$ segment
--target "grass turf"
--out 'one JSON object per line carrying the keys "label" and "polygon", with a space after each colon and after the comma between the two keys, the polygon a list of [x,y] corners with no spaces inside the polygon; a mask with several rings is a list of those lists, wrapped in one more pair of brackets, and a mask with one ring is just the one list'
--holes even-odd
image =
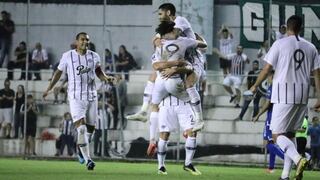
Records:
{"label": "grass turf", "polygon": [[[281,170],[277,169],[275,174],[266,174],[264,169],[258,168],[234,167],[212,166],[208,166],[198,165],[197,168],[202,172],[202,176],[194,176],[183,170],[181,164],[168,164],[167,167],[168,175],[166,176],[157,174],[157,164],[147,163],[133,163],[111,162],[96,162],[97,165],[94,171],[87,171],[85,165],[81,165],[75,161],[56,161],[9,159],[0,159],[0,180],[33,180],[37,179],[54,180],[65,180],[63,179],[72,180],[92,179],[95,180],[101,179],[118,180],[166,180],[176,180],[180,179],[187,180],[191,179],[214,180],[276,180],[280,175]],[[320,173],[316,172],[306,171],[304,176],[306,180],[320,180]]]}

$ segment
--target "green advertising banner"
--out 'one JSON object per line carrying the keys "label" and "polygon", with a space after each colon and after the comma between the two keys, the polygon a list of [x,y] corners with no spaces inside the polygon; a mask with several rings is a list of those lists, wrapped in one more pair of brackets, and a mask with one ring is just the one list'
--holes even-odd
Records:
{"label": "green advertising banner", "polygon": [[299,3],[294,3],[294,1],[272,1],[271,10],[271,18],[269,22],[270,0],[239,0],[241,16],[241,26],[240,39],[241,45],[247,48],[259,48],[264,41],[268,39],[269,34],[268,27],[269,27],[268,23],[271,22],[271,28],[272,40],[274,40],[274,36],[275,32],[279,31],[279,27],[284,24],[289,17],[294,14],[302,16],[304,21],[303,29],[300,35],[306,39],[310,41],[318,48],[320,48],[320,0],[318,4],[307,5]]}

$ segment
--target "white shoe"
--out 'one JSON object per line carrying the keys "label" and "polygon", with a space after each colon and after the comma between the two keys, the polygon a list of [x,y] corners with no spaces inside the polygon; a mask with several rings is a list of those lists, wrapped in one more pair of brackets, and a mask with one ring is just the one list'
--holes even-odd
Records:
{"label": "white shoe", "polygon": [[204,127],[204,121],[203,120],[199,120],[198,122],[197,120],[192,130],[194,132],[201,131]]}
{"label": "white shoe", "polygon": [[147,113],[145,112],[141,112],[141,111],[137,113],[132,115],[129,115],[125,118],[127,118],[127,120],[137,121],[146,122],[147,120]]}

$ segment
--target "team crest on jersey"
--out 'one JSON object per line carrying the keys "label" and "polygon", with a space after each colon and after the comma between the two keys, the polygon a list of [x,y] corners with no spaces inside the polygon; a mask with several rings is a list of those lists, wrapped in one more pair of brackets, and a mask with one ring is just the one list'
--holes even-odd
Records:
{"label": "team crest on jersey", "polygon": [[166,46],[166,51],[169,52],[168,57],[170,57],[179,50],[179,46],[175,44],[170,44]]}
{"label": "team crest on jersey", "polygon": [[91,69],[91,68],[83,66],[84,65],[80,65],[75,69],[79,72],[76,74],[78,75],[82,74],[87,73],[92,70]]}

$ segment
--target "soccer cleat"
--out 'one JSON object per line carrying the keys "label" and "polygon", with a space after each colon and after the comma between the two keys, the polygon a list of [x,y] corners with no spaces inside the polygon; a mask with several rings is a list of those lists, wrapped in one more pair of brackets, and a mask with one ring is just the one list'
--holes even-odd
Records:
{"label": "soccer cleat", "polygon": [[204,121],[202,120],[198,120],[195,124],[192,130],[194,132],[201,131],[204,127]]}
{"label": "soccer cleat", "polygon": [[158,174],[165,175],[167,175],[167,172],[165,167],[163,166],[159,169],[158,170]]}
{"label": "soccer cleat", "polygon": [[303,172],[308,165],[308,160],[305,158],[301,158],[297,165],[297,167],[295,175],[295,179],[298,180],[302,180],[303,176]]}
{"label": "soccer cleat", "polygon": [[146,122],[147,120],[147,113],[142,111],[139,112],[135,114],[129,115],[125,118],[127,118],[127,120],[137,121]]}
{"label": "soccer cleat", "polygon": [[235,99],[237,96],[238,95],[232,95],[229,102],[232,103]]}
{"label": "soccer cleat", "polygon": [[183,168],[184,170],[189,172],[193,175],[197,175],[195,176],[203,174],[198,170],[191,164],[187,165],[189,166],[185,166],[184,164]]}
{"label": "soccer cleat", "polygon": [[279,180],[290,180],[290,178],[289,177],[285,178],[281,178],[280,176]]}
{"label": "soccer cleat", "polygon": [[77,149],[78,151],[78,155],[77,153],[78,160],[80,164],[84,164],[85,162],[85,160],[83,156],[79,147],[79,145]]}
{"label": "soccer cleat", "polygon": [[268,169],[270,168],[266,169],[266,173],[271,174],[275,173],[275,170],[273,169]]}
{"label": "soccer cleat", "polygon": [[150,157],[154,157],[157,151],[157,147],[156,143],[150,142],[147,150],[147,156]]}
{"label": "soccer cleat", "polygon": [[95,164],[92,160],[89,159],[86,165],[88,170],[94,170]]}

